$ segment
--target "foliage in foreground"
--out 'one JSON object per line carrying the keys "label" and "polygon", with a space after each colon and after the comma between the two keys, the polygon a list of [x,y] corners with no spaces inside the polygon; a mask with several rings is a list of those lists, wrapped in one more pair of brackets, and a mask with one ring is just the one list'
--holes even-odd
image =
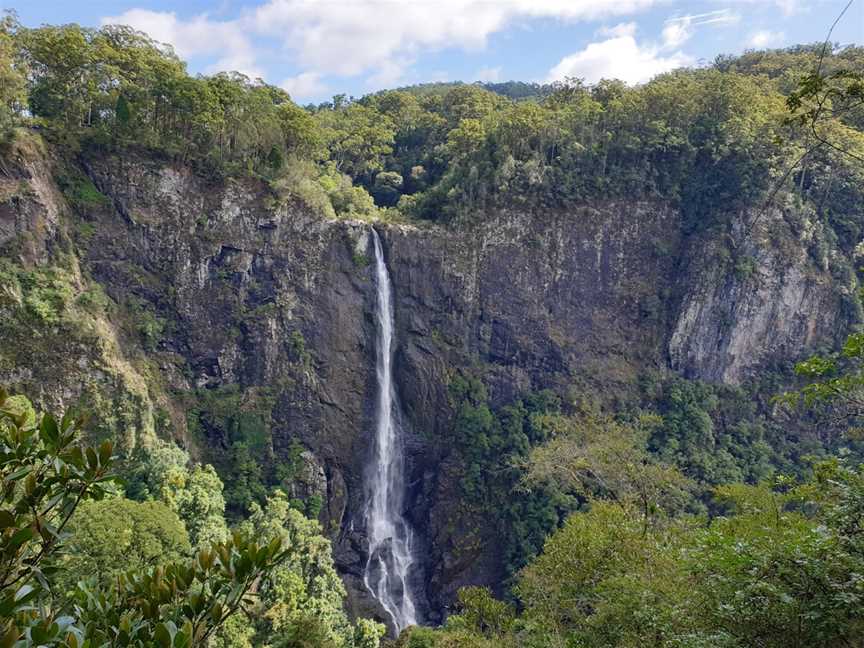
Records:
{"label": "foliage in foreground", "polygon": [[375,648],[381,635],[381,627],[365,621],[353,628],[341,612],[342,589],[332,565],[328,543],[318,535],[318,524],[302,517],[278,497],[223,540],[205,543],[199,535],[199,549],[193,554],[178,504],[194,494],[177,487],[185,485],[177,465],[173,465],[173,488],[162,489],[172,505],[157,501],[135,502],[118,496],[111,472],[114,462],[111,443],[105,442],[98,448],[83,448],[75,444],[82,421],[66,416],[59,422],[47,414],[38,418],[26,400],[0,392],[0,553],[0,640],[3,646],[159,646],[252,645],[239,640],[237,617],[266,618],[273,628],[274,645],[292,646],[291,640],[316,627],[333,647]]}
{"label": "foliage in foreground", "polygon": [[408,648],[480,648],[485,646],[590,647],[602,646],[723,647],[856,646],[864,637],[864,621],[859,612],[864,596],[864,544],[860,538],[864,522],[864,474],[833,460],[819,466],[812,481],[795,488],[735,485],[718,488],[716,496],[728,513],[709,522],[685,516],[656,522],[646,531],[641,510],[629,504],[605,500],[593,501],[588,511],[576,513],[547,541],[543,554],[520,573],[515,591],[522,608],[520,614],[485,591],[462,591],[461,614],[451,617],[442,630],[419,629],[408,633],[399,644]]}
{"label": "foliage in foreground", "polygon": [[[834,647],[858,645],[864,640],[864,617],[860,612],[864,599],[864,465],[851,465],[838,456],[815,464],[810,479],[802,482],[780,476],[756,485],[730,483],[713,488],[713,519],[681,512],[691,483],[659,455],[647,453],[657,417],[650,417],[633,428],[589,412],[580,417],[554,416],[548,442],[532,450],[526,466],[525,485],[552,483],[585,499],[587,504],[547,539],[542,553],[519,573],[513,593],[520,605],[519,611],[476,588],[461,591],[461,613],[450,617],[442,630],[412,629],[399,640],[403,648],[483,648],[490,646],[573,648],[657,646],[667,648],[741,648]],[[853,332],[839,353],[812,357],[798,366],[798,373],[815,381],[781,399],[787,403],[826,407],[831,422],[847,435],[860,433],[862,335]]]}

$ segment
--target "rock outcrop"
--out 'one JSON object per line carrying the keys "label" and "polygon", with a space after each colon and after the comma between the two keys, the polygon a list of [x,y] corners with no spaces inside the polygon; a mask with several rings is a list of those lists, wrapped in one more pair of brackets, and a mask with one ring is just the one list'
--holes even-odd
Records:
{"label": "rock outcrop", "polygon": [[[0,381],[35,394],[53,408],[83,397],[120,400],[137,434],[171,433],[206,460],[229,446],[216,430],[189,431],[183,410],[191,393],[236,386],[246,402],[266,402],[271,456],[286,457],[298,443],[303,446],[300,496],[322,496],[321,519],[332,539],[353,612],[368,612],[372,604],[362,585],[364,539],[360,519],[363,472],[369,458],[374,387],[374,296],[369,223],[325,220],[296,200],[280,200],[265,184],[252,180],[209,181],[186,169],[141,156],[92,157],[71,166],[103,199],[74,202],[55,180],[70,167],[36,148],[17,151],[0,186],[0,243],[21,267],[43,268],[61,255],[82,273],[73,283],[78,294],[96,283],[117,304],[130,304],[159,323],[162,333],[151,349],[122,332],[119,312],[93,315],[90,336],[62,332],[44,337],[39,363],[52,353],[58,360],[50,372],[25,353],[0,349]],[[602,202],[567,210],[499,211],[468,227],[378,224],[394,285],[398,342],[395,370],[409,429],[410,518],[423,535],[425,614],[434,621],[463,584],[501,584],[502,562],[489,531],[460,516],[458,487],[450,477],[457,460],[440,440],[453,415],[447,397],[448,375],[461,369],[481,370],[494,403],[506,403],[530,389],[551,388],[564,394],[575,385],[608,399],[625,392],[645,369],[673,370],[694,378],[738,384],[768,360],[796,358],[814,345],[836,341],[852,319],[847,303],[855,282],[840,251],[816,252],[819,234],[803,217],[779,212],[735,214],[723,231],[683,236],[678,212],[670,202]],[[22,304],[6,299],[0,305],[3,318]],[[98,386],[85,384],[84,373],[103,376]]]}

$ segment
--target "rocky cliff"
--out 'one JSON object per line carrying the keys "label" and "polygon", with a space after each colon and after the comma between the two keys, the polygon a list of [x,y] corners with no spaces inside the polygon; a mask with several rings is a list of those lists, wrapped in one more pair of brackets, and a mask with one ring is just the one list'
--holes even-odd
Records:
{"label": "rocky cliff", "polygon": [[460,459],[443,440],[453,415],[446,385],[454,372],[469,371],[481,376],[494,403],[504,404],[529,391],[548,387],[566,396],[575,389],[609,403],[626,395],[645,370],[672,371],[693,378],[739,385],[766,363],[793,360],[817,345],[832,345],[858,316],[850,305],[856,288],[848,259],[801,210],[753,210],[729,215],[722,227],[685,235],[672,202],[598,202],[566,210],[496,211],[477,223],[447,227],[326,220],[296,200],[282,199],[256,180],[207,181],[189,169],[139,154],[81,156],[73,161],[59,159],[35,137],[19,142],[0,168],[0,245],[3,251],[0,300],[0,380],[54,408],[81,402],[96,413],[97,433],[119,437],[128,448],[156,434],[175,436],[198,456],[218,464],[238,433],[215,415],[189,416],[222,396],[263,430],[257,461],[273,464],[290,456],[296,463],[289,486],[298,498],[321,498],[320,519],[330,534],[355,612],[368,611],[372,605],[361,583],[365,539],[359,517],[363,472],[369,456],[374,387],[374,289],[371,268],[370,227],[379,228],[394,285],[398,334],[395,370],[409,429],[410,517],[423,536],[425,615],[434,621],[462,584],[501,584],[503,569],[493,533],[462,507],[454,475]]}

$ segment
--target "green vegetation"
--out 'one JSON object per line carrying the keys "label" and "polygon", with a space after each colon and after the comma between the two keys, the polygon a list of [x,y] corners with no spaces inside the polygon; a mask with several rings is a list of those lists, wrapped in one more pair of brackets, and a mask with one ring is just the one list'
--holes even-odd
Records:
{"label": "green vegetation", "polygon": [[127,300],[126,309],[130,318],[134,324],[134,328],[140,339],[142,345],[146,351],[156,351],[165,331],[167,324],[165,320],[156,315],[144,301],[132,297]]}
{"label": "green vegetation", "polygon": [[[546,541],[541,553],[517,574],[513,591],[519,608],[494,599],[487,590],[462,590],[459,611],[439,630],[415,629],[405,633],[398,644],[406,648],[483,648],[487,646],[636,646],[724,648],[853,645],[864,637],[864,624],[858,610],[864,596],[859,580],[864,561],[861,531],[864,520],[864,464],[854,462],[849,446],[837,456],[816,462],[805,480],[779,475],[746,485],[735,480],[758,480],[760,472],[742,473],[748,462],[735,438],[718,445],[709,410],[720,407],[722,389],[675,379],[664,387],[662,415],[644,413],[631,425],[588,410],[567,417],[558,412],[540,415],[548,440],[532,449],[523,465],[525,486],[554,485],[560,492],[576,496],[582,505]],[[864,335],[852,333],[839,353],[814,356],[795,367],[798,374],[813,381],[779,399],[788,406],[814,408],[848,444],[859,438]],[[694,506],[701,490],[710,483],[710,517]],[[673,463],[695,477],[689,479]]]}
{"label": "green vegetation", "polygon": [[[638,452],[648,464],[674,467],[687,482],[676,509],[704,512],[711,504],[711,490],[718,485],[735,482],[757,483],[783,470],[806,474],[805,449],[821,457],[837,449],[833,445],[814,442],[808,448],[800,438],[787,439],[760,413],[751,395],[742,389],[670,377],[646,376],[641,385],[642,402],[620,411],[616,418],[603,418],[591,407],[564,403],[550,391],[533,393],[504,406],[491,408],[484,384],[477,377],[456,375],[450,382],[450,396],[454,414],[449,435],[442,442],[458,456],[462,467],[461,488],[464,501],[478,503],[472,513],[482,519],[495,519],[503,549],[508,573],[514,573],[540,552],[545,538],[585,502],[585,491],[566,479],[542,479],[537,474],[564,469],[559,460],[586,443],[588,451],[614,457],[613,463],[633,461],[628,453]],[[603,440],[605,447],[588,439]]]}
{"label": "green vegetation", "polygon": [[11,311],[11,315],[6,315],[0,325],[11,330],[17,328],[27,329],[39,324],[54,325],[64,322],[75,323],[76,317],[66,317],[74,304],[76,288],[68,270],[62,267],[35,268],[31,270],[25,270],[3,258],[0,262],[0,279],[4,288],[2,299],[20,307]]}
{"label": "green vegetation", "polygon": [[100,501],[84,502],[71,519],[68,529],[71,538],[66,547],[68,553],[61,561],[62,569],[57,580],[61,591],[71,591],[82,576],[93,577],[101,584],[109,583],[118,576],[131,570],[140,571],[162,564],[175,562],[192,553],[189,538],[183,523],[174,512],[161,502],[137,502],[115,497]]}
{"label": "green vegetation", "polygon": [[107,197],[99,191],[90,179],[82,175],[76,175],[71,176],[63,175],[56,178],[58,185],[63,192],[68,201],[77,208],[83,210],[96,208],[106,205],[109,201]]}
{"label": "green vegetation", "polygon": [[58,384],[74,373],[80,374],[80,403],[75,403],[92,417],[87,429],[88,441],[111,440],[124,450],[132,449],[139,440],[154,432],[152,414],[148,406],[147,389],[141,377],[119,351],[115,330],[108,319],[118,311],[116,305],[98,284],[89,280],[82,272],[76,257],[56,250],[49,262],[41,264],[15,262],[17,254],[0,260],[0,338],[5,342],[0,347],[0,369],[15,374],[18,368],[26,367],[28,371],[19,387],[31,391]]}
{"label": "green vegetation", "polygon": [[[202,446],[217,447],[217,451],[211,453],[217,469],[228,486],[224,497],[230,515],[236,519],[248,512],[253,503],[264,504],[268,493],[274,488],[290,484],[300,468],[300,447],[294,444],[285,457],[277,457],[274,452],[271,431],[271,415],[274,399],[268,390],[242,390],[234,384],[223,388],[197,390],[195,405],[187,414],[187,424],[191,433],[200,439]],[[299,331],[295,331],[290,341],[301,362],[306,355],[305,342]],[[297,506],[305,509],[306,503],[297,502]]]}
{"label": "green vegetation", "polygon": [[222,482],[211,465],[193,465],[187,452],[172,443],[157,441],[154,447],[138,449],[126,462],[126,495],[134,500],[143,501],[157,500],[164,504],[181,519],[194,546],[204,546],[214,542],[224,541],[228,536],[228,529],[224,518],[225,506]]}
{"label": "green vegetation", "polygon": [[779,465],[786,469],[782,455],[787,449],[780,439],[771,439],[774,445],[768,444],[765,419],[759,413],[751,395],[746,390],[722,385],[715,385],[673,377],[658,381],[646,379],[644,385],[648,397],[643,407],[659,415],[650,432],[647,446],[663,460],[677,467],[697,482],[710,486],[739,481],[755,483],[770,476]]}
{"label": "green vegetation", "polygon": [[862,473],[835,460],[818,465],[812,481],[797,485],[787,481],[751,486],[737,484],[716,488],[714,499],[723,512],[712,519],[669,514],[674,508],[654,505],[677,497],[683,479],[672,467],[626,459],[635,451],[622,446],[614,432],[611,440],[599,438],[572,446],[579,451],[556,455],[554,467],[542,455],[536,468],[547,478],[573,479],[598,494],[589,496],[586,510],[571,515],[563,527],[548,538],[541,555],[519,573],[514,591],[520,603],[519,612],[483,592],[462,593],[460,614],[450,617],[442,630],[409,632],[399,644],[409,648],[509,646],[661,646],[666,647],[825,646],[853,644],[861,638],[864,628],[856,608],[862,596],[858,578],[864,557],[859,536],[864,495]]}
{"label": "green vegetation", "polygon": [[490,409],[486,390],[481,380],[471,376],[456,376],[450,382],[450,399],[455,412],[449,437],[444,440],[459,455],[463,468],[461,482],[462,498],[478,518],[494,520],[508,573],[513,573],[539,552],[547,535],[558,526],[563,514],[574,507],[574,501],[552,485],[529,490],[518,489],[522,475],[520,465],[527,457],[532,447],[548,438],[549,430],[546,422],[550,414],[558,411],[559,401],[550,391],[533,394],[497,411]]}
{"label": "green vegetation", "polygon": [[[598,494],[617,502],[626,499],[647,518],[659,511],[702,515],[719,511],[713,496],[716,488],[729,483],[764,484],[782,474],[804,480],[812,476],[812,462],[840,453],[852,460],[864,459],[857,418],[850,433],[848,420],[844,433],[820,434],[793,426],[765,416],[756,399],[762,386],[747,389],[652,374],[641,380],[641,398],[611,416],[599,412],[596,405],[563,402],[549,391],[530,394],[507,405],[491,408],[484,384],[477,377],[457,375],[450,382],[450,395],[454,413],[449,434],[441,442],[458,458],[461,468],[461,493],[473,519],[494,521],[508,573],[515,574],[540,552],[547,536],[560,526],[571,513],[581,510]],[[819,387],[814,383],[803,391],[813,417],[814,390],[836,389],[836,384]],[[860,411],[859,401],[849,402],[857,392],[845,388],[846,407]],[[643,489],[662,484],[665,499]],[[858,384],[851,370],[841,379],[845,385]],[[626,475],[617,472],[622,466],[634,469]],[[788,384],[788,375],[777,379]],[[561,461],[573,457],[574,464]]]}
{"label": "green vegetation", "polygon": [[[827,147],[810,148],[802,123],[787,119],[787,97],[816,65],[822,47],[807,47],[718,59],[713,69],[673,71],[635,89],[610,80],[589,88],[575,80],[553,86],[521,89],[514,94],[492,87],[458,85],[426,86],[383,92],[358,101],[382,113],[381,129],[398,123],[391,151],[371,163],[403,182],[369,181],[366,174],[353,174],[383,204],[392,204],[394,191],[401,191],[400,209],[417,217],[433,219],[480,217],[496,207],[519,205],[565,206],[590,199],[662,197],[677,203],[684,213],[686,231],[697,231],[719,223],[731,213],[774,191],[779,177],[804,201],[809,201],[832,223],[845,243],[854,245],[862,220],[852,186],[860,181],[861,170],[840,151]],[[860,103],[838,112],[822,111],[820,123],[847,151],[861,149]],[[851,105],[858,87],[853,81],[862,69],[861,48],[827,53],[825,64],[837,82],[846,80]],[[345,110],[344,104],[328,104],[315,113]],[[804,167],[792,166],[806,150]]]}
{"label": "green vegetation", "polygon": [[256,631],[250,643],[256,646],[265,644],[291,646],[300,646],[316,637],[318,646],[335,648],[355,646],[359,648],[376,647],[384,629],[378,624],[360,621],[355,627],[349,622],[343,609],[344,587],[334,567],[329,542],[321,536],[318,522],[309,519],[293,508],[284,493],[278,492],[267,499],[265,507],[253,505],[251,516],[239,527],[243,531],[268,542],[277,537],[293,548],[291,558],[276,568],[271,576],[269,587],[262,594],[260,607],[251,618]]}
{"label": "green vegetation", "polygon": [[[343,587],[333,567],[328,541],[320,536],[317,523],[290,509],[284,496],[275,496],[229,535],[223,518],[220,529],[213,531],[223,487],[210,466],[189,468],[186,454],[162,444],[148,458],[149,464],[130,480],[141,498],[158,489],[158,498],[139,502],[124,499],[112,484],[113,448],[107,441],[97,448],[76,446],[75,440],[81,421],[65,415],[59,423],[49,415],[36,416],[28,401],[0,392],[0,636],[6,646],[37,646],[205,646],[211,640],[222,646],[264,645],[265,641],[288,646],[315,627],[333,648],[375,648],[384,629],[366,620],[352,627],[342,611]],[[267,634],[257,639],[243,628],[258,628]],[[192,552],[186,520],[199,547]],[[244,618],[243,626],[227,621],[236,615]]]}
{"label": "green vegetation", "polygon": [[0,145],[4,144],[11,134],[14,123],[14,117],[19,111],[26,98],[24,77],[14,65],[16,54],[15,43],[8,33],[13,25],[9,18],[3,18],[0,22]]}
{"label": "green vegetation", "polygon": [[[858,46],[824,53],[814,46],[720,58],[707,68],[673,71],[635,88],[610,79],[589,87],[575,78],[559,84],[429,84],[301,108],[281,89],[233,73],[192,77],[172,51],[125,27],[24,27],[9,15],[0,22],[0,146],[3,152],[39,131],[57,154],[56,183],[78,217],[75,243],[87,245],[97,233],[94,215],[113,207],[85,164],[89,157],[139,155],[185,166],[210,179],[253,178],[269,187],[267,206],[298,200],[329,218],[426,220],[466,228],[506,207],[542,211],[613,199],[662,201],[680,210],[685,237],[727,226],[736,211],[749,210],[755,219],[772,203],[813,239],[811,254],[828,265],[828,242],[853,255],[864,235],[864,50]],[[817,355],[797,366],[799,379],[813,382],[781,400],[795,418],[787,426],[765,416],[765,394],[795,379],[781,368],[740,389],[662,374],[642,376],[631,399],[611,412],[542,389],[493,405],[481,372],[452,373],[449,388],[451,420],[436,443],[456,469],[463,519],[493,534],[511,586],[505,601],[478,587],[461,590],[458,610],[441,629],[411,629],[398,642],[408,648],[505,646],[722,648],[859,645],[862,641],[864,480],[861,467],[864,394],[864,334],[855,332],[838,352]],[[61,227],[47,261],[8,253],[0,262],[0,368],[11,371],[27,360],[45,374],[72,375],[41,354],[73,345],[93,350],[93,367],[137,388],[113,399],[113,384],[82,390],[99,423],[84,432],[124,443],[119,462],[110,442],[86,450],[74,445],[80,421],[38,415],[25,400],[0,394],[0,646],[302,646],[376,648],[384,629],[363,618],[352,624],[342,608],[346,593],[317,520],[322,496],[294,497],[308,458],[297,440],[272,438],[277,390],[227,384],[174,394],[186,407],[188,437],[213,465],[194,462],[184,448],[154,438],[153,427],[136,421],[151,386],[110,348],[114,337],[106,316],[118,311],[128,319],[121,331],[143,353],[168,356],[174,323],[150,301],[129,294],[116,305],[79,267]],[[738,251],[726,258],[739,283],[759,281],[756,260]],[[286,339],[290,363],[310,368],[313,356],[299,328]],[[281,311],[279,303],[255,301],[233,332]],[[2,201],[22,192],[0,162]],[[234,291],[235,269],[217,269],[224,291]],[[354,252],[354,267],[364,273],[371,259]],[[853,271],[836,269],[837,279],[853,285]],[[459,550],[477,551],[477,538],[469,537]],[[161,431],[170,434],[169,416],[160,410]],[[109,479],[115,464],[124,479],[121,486]],[[208,216],[192,212],[201,234]],[[862,312],[850,294],[849,313]]]}
{"label": "green vegetation", "polygon": [[[548,86],[512,82],[486,85],[432,84],[378,93],[356,100],[340,95],[316,107],[299,108],[283,90],[235,73],[193,78],[172,52],[127,27],[107,26],[97,30],[72,25],[26,29],[8,15],[0,26],[0,74],[4,74],[1,123],[24,121],[24,107],[58,143],[92,152],[143,147],[196,167],[201,173],[256,176],[271,182],[278,196],[299,198],[330,216],[375,217],[379,207],[397,207],[403,215],[430,220],[477,218],[497,207],[519,205],[564,206],[592,199],[661,197],[681,207],[687,231],[699,231],[724,221],[730,213],[777,193],[778,184],[829,222],[846,245],[856,244],[864,222],[861,167],[850,162],[864,157],[861,108],[862,48],[824,51],[821,45],[721,57],[708,69],[675,71],[635,88],[610,80],[589,87],[574,79]],[[96,205],[104,197],[88,182],[72,181],[67,190],[74,200]]]}

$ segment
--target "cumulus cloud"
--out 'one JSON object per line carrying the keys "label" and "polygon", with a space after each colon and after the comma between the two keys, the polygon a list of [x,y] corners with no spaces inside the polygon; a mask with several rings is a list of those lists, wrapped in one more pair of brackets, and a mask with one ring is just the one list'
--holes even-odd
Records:
{"label": "cumulus cloud", "polygon": [[291,97],[294,101],[301,101],[323,95],[328,89],[327,85],[321,80],[321,75],[314,72],[305,72],[295,76],[285,79],[279,84],[281,88],[288,92]]}
{"label": "cumulus cloud", "polygon": [[791,15],[800,12],[803,8],[802,3],[798,0],[775,0],[775,4],[787,15]]}
{"label": "cumulus cloud", "polygon": [[667,48],[661,45],[641,44],[636,40],[636,26],[632,22],[617,26],[609,35],[612,37],[602,41],[591,43],[581,50],[565,57],[550,70],[546,81],[551,82],[570,77],[582,78],[589,83],[595,83],[603,79],[619,79],[631,84],[644,82],[661,73],[693,63],[692,58],[680,51],[666,52]]}
{"label": "cumulus cloud", "polygon": [[310,74],[351,76],[365,74],[369,85],[380,85],[400,80],[419,52],[451,47],[474,50],[484,47],[489,37],[518,19],[551,18],[569,21],[589,20],[628,15],[647,9],[662,0],[511,0],[496,2],[485,0],[432,0],[397,2],[377,0],[344,0],[337,2],[318,0],[267,0],[232,20],[215,20],[205,13],[181,21],[175,13],[133,9],[120,15],[103,19],[103,23],[127,24],[146,32],[157,40],[171,44],[181,57],[215,56],[218,60],[210,69],[236,69],[254,77],[260,74],[255,43],[265,40],[284,52],[302,70],[303,84],[309,87]]}
{"label": "cumulus cloud", "polygon": [[663,42],[665,46],[674,48],[678,47],[690,39],[692,35],[692,31],[688,22],[682,21],[675,21],[673,22],[668,22],[664,27],[662,34]]}
{"label": "cumulus cloud", "polygon": [[150,35],[154,40],[171,45],[180,57],[186,59],[201,56],[215,56],[218,60],[207,68],[208,73],[227,70],[240,72],[254,79],[264,75],[256,62],[256,53],[249,39],[234,21],[215,21],[210,19],[207,14],[201,14],[185,21],[178,18],[175,12],[160,12],[141,9],[131,9],[117,16],[106,17],[101,20],[102,24],[121,24],[131,26]]}
{"label": "cumulus cloud", "polygon": [[413,58],[404,57],[397,60],[391,60],[385,61],[377,66],[374,73],[366,79],[366,84],[370,89],[375,90],[387,87],[392,87],[405,84],[405,72],[414,62]]}
{"label": "cumulus cloud", "polygon": [[702,13],[673,16],[665,21],[659,42],[639,42],[636,37],[637,25],[633,22],[621,23],[612,27],[599,30],[598,35],[607,39],[588,44],[585,48],[562,58],[560,62],[550,70],[546,80],[552,82],[568,77],[581,78],[591,84],[605,78],[616,78],[631,84],[642,83],[663,72],[692,64],[694,59],[679,49],[690,40],[697,29],[707,27],[724,27],[737,24],[742,19],[739,14],[728,9],[721,9]]}
{"label": "cumulus cloud", "polygon": [[763,48],[780,44],[784,38],[783,32],[779,32],[767,30],[758,30],[750,35],[747,40],[747,45],[754,48]]}
{"label": "cumulus cloud", "polygon": [[458,47],[471,50],[483,47],[489,37],[515,19],[549,17],[567,20],[584,20],[632,13],[652,6],[656,0],[510,0],[506,2],[490,2],[486,0],[446,0],[396,3],[371,0],[348,0],[341,2],[311,2],[307,0],[271,0],[254,11],[254,29],[261,33],[284,36],[285,47],[295,52],[302,64],[325,72],[346,75],[358,74],[387,62],[390,58],[408,55],[420,49]]}

